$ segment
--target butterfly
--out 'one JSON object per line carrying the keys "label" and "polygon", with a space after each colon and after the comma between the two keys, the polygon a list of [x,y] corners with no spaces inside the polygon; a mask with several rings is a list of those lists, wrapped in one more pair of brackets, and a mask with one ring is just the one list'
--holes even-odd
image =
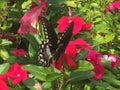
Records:
{"label": "butterfly", "polygon": [[66,29],[65,29],[64,33],[62,33],[58,38],[58,36],[54,30],[54,28],[53,28],[51,23],[44,17],[40,17],[41,24],[43,25],[43,29],[44,35],[45,40],[41,42],[40,47],[39,45],[38,56],[38,61],[40,65],[45,66],[50,66],[50,65],[52,62],[52,60],[56,60],[56,62],[58,61],[62,53],[64,53],[65,49],[67,46],[69,42],[72,35],[73,27],[74,27],[74,23],[72,21]]}

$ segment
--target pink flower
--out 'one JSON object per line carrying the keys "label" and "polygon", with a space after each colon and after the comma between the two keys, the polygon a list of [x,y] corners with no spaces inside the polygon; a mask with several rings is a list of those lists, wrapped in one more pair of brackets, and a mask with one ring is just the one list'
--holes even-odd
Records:
{"label": "pink flower", "polygon": [[108,55],[103,55],[103,59],[104,58],[109,61],[111,62],[111,64],[112,68],[116,68],[118,63],[120,63],[120,58],[117,57],[113,54],[109,53]]}
{"label": "pink flower", "polygon": [[0,34],[0,38],[5,39],[7,39],[11,41],[15,41],[16,40],[16,36],[13,36],[6,33],[2,33],[4,34]]}
{"label": "pink flower", "polygon": [[74,61],[75,57],[76,59],[76,54],[83,49],[90,50],[91,48],[91,46],[83,40],[79,38],[73,41],[70,41],[67,47],[66,48],[65,53],[59,58],[58,62],[53,62],[53,67],[54,65],[57,69],[61,70],[62,68],[63,62],[65,61],[69,67],[75,67],[76,65]]}
{"label": "pink flower", "polygon": [[82,30],[86,30],[90,28],[92,25],[91,23],[84,23],[82,27]]}
{"label": "pink flower", "polygon": [[21,67],[18,63],[16,63],[12,65],[9,69],[7,73],[7,77],[11,79],[12,81],[13,86],[14,85],[20,82],[21,81],[25,81],[26,80],[28,76],[27,71],[22,69],[22,65]]}
{"label": "pink flower", "polygon": [[0,90],[9,90],[8,86],[7,85],[7,79],[8,81],[7,76],[6,74],[0,74]]}
{"label": "pink flower", "polygon": [[71,9],[69,9],[69,16],[64,16],[57,21],[58,25],[58,31],[60,32],[64,32],[64,31],[68,26],[70,22],[74,22],[73,34],[75,34],[79,33],[80,29],[81,30],[84,23],[84,22],[81,17],[77,16],[72,17],[71,15],[72,13]]}
{"label": "pink flower", "polygon": [[52,61],[54,62],[52,63],[54,67],[60,70],[62,69],[63,62],[65,61],[68,66],[71,67],[75,67],[76,65],[76,63],[71,59],[70,55],[64,54],[63,53],[57,62],[56,61]]}
{"label": "pink flower", "polygon": [[26,53],[27,52],[23,49],[19,49],[15,48],[15,49],[11,51],[12,54],[17,57],[24,56]]}
{"label": "pink flower", "polygon": [[104,72],[104,68],[101,62],[100,55],[101,57],[100,53],[94,50],[90,50],[86,59],[87,61],[91,63],[94,67],[93,72],[95,72],[95,76],[93,78],[94,80],[98,80],[99,79],[103,76]]}
{"label": "pink flower", "polygon": [[9,90],[9,89],[6,83],[0,79],[0,90]]}
{"label": "pink flower", "polygon": [[88,29],[91,28],[92,24],[90,23],[84,23],[82,27],[82,30],[80,31],[90,32],[88,33],[92,34],[92,31]]}
{"label": "pink flower", "polygon": [[45,0],[44,2],[40,0],[37,1],[41,4],[39,5],[34,4],[36,3],[32,3],[32,5],[29,10],[22,18],[20,21],[21,24],[18,30],[18,33],[21,34],[25,34],[29,32],[34,33],[39,33],[39,16],[43,14],[43,10],[47,9],[46,8],[46,4]]}
{"label": "pink flower", "polygon": [[106,6],[106,12],[108,12],[112,10],[113,11],[118,8],[119,10],[120,6],[120,1],[117,1],[109,3],[112,4],[110,6]]}

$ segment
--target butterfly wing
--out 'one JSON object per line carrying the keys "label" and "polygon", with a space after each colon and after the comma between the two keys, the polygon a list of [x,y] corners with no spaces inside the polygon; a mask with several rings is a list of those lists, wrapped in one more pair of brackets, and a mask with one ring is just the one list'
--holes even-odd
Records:
{"label": "butterfly wing", "polygon": [[56,32],[54,30],[54,28],[53,28],[51,23],[44,17],[40,17],[41,22],[43,26],[44,33],[46,41],[49,45],[50,49],[52,53],[56,50],[57,46],[58,37],[57,36]]}
{"label": "butterfly wing", "polygon": [[58,60],[62,53],[64,53],[65,50],[69,42],[72,35],[74,24],[72,21],[67,28],[65,30],[63,34],[61,34],[61,36],[58,41],[58,43],[57,41],[58,46],[54,54],[55,55],[53,55],[55,60],[58,61]]}
{"label": "butterfly wing", "polygon": [[38,56],[38,61],[40,65],[45,66],[50,66],[50,65],[52,62],[51,57],[52,59],[52,52],[51,54],[50,49],[48,43],[43,41],[40,45],[39,47]]}
{"label": "butterfly wing", "polygon": [[41,24],[43,25],[43,30],[45,38],[45,41],[42,41],[42,42],[39,47],[38,56],[38,60],[39,64],[41,64],[43,66],[49,66],[52,62],[52,55],[55,51],[57,47],[57,44],[58,38],[55,31],[54,30],[54,29],[49,21],[44,17],[40,17]]}

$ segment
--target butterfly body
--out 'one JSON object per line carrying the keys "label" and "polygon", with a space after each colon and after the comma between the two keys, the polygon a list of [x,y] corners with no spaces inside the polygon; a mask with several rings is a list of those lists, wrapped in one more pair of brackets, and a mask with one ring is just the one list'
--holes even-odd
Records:
{"label": "butterfly body", "polygon": [[38,55],[38,59],[39,63],[43,66],[51,66],[49,65],[53,62],[51,61],[54,60],[58,61],[61,55],[62,54],[64,53],[66,46],[67,48],[68,42],[69,42],[72,35],[73,28],[74,24],[73,22],[71,23],[70,24],[66,29],[65,32],[60,36],[62,37],[57,37],[57,35],[49,21],[45,18],[44,17],[40,17],[41,22],[43,26],[44,30],[45,40],[47,41],[42,41],[42,42],[39,47]]}

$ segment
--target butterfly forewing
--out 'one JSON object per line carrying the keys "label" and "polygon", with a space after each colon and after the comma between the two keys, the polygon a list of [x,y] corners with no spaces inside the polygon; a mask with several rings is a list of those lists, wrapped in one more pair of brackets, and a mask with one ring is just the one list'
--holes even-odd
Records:
{"label": "butterfly forewing", "polygon": [[64,53],[65,50],[69,42],[72,35],[74,24],[72,21],[67,28],[65,30],[63,34],[62,33],[60,38],[59,36],[58,43],[57,41],[58,46],[54,54],[54,59],[58,60],[62,53]]}
{"label": "butterfly forewing", "polygon": [[57,36],[55,30],[54,32],[54,28],[53,28],[51,23],[44,17],[40,17],[40,19],[44,29],[44,33],[46,41],[46,43],[47,41],[50,47],[52,53],[53,52],[56,50],[57,46],[58,37]]}

